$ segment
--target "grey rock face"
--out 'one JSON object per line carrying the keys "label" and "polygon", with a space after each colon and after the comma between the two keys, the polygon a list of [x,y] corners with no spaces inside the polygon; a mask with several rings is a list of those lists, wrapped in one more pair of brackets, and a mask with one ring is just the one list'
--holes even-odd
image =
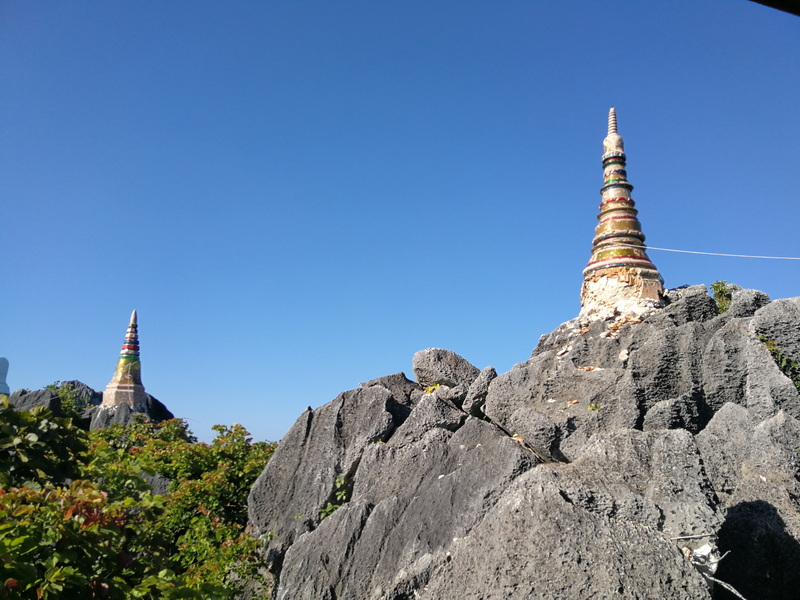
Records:
{"label": "grey rock face", "polygon": [[144,472],[141,476],[151,488],[154,494],[165,495],[169,494],[169,488],[171,480],[165,476],[158,474],[150,475]]}
{"label": "grey rock face", "polygon": [[67,387],[73,391],[77,400],[82,401],[89,405],[99,405],[102,401],[102,393],[96,391],[83,382],[77,380],[61,381],[61,388]]}
{"label": "grey rock face", "polygon": [[[535,457],[489,424],[472,418],[455,432],[439,428],[432,429],[415,441],[393,437],[385,444],[368,449],[355,477],[352,500],[323,521],[317,529],[302,536],[287,553],[276,598],[359,598],[410,597],[424,585],[434,567],[444,563],[453,540],[468,535],[486,508],[496,503],[499,489],[535,464]],[[320,574],[318,565],[331,565],[330,569]],[[332,544],[327,541],[333,538],[338,540]]]}
{"label": "grey rock face", "polygon": [[735,285],[731,285],[732,293],[731,304],[726,313],[727,317],[752,317],[756,311],[770,303],[770,299],[768,295],[757,290],[745,289]]}
{"label": "grey rock face", "polygon": [[591,488],[584,488],[582,501],[577,501],[564,492],[560,474],[539,467],[516,480],[469,537],[454,541],[450,559],[434,573],[428,585],[420,590],[418,597],[425,599],[453,598],[496,600],[518,598],[549,600],[555,598],[617,598],[710,599],[711,595],[703,579],[683,557],[676,546],[659,532],[656,518],[645,524],[623,518],[611,517],[604,513],[613,508],[612,503],[599,511]]}
{"label": "grey rock face", "polygon": [[764,306],[757,311],[752,320],[752,329],[755,334],[773,342],[789,359],[800,362],[800,298],[779,299]]}
{"label": "grey rock face", "polygon": [[745,598],[795,598],[800,587],[800,577],[795,566],[800,558],[800,513],[798,509],[800,466],[800,423],[783,410],[761,422],[748,408],[727,404],[717,413],[703,432],[697,435],[697,443],[725,515],[718,533],[720,550],[732,552],[720,565],[718,576],[733,585]]}
{"label": "grey rock face", "polygon": [[175,418],[174,414],[160,401],[148,393],[146,393],[146,405],[145,412],[150,420],[157,423],[163,421]]}
{"label": "grey rock face", "polygon": [[486,367],[472,383],[469,388],[462,406],[463,410],[467,413],[477,417],[483,416],[483,409],[490,384],[497,376],[496,370],[492,367]]}
{"label": "grey rock face", "polygon": [[363,384],[361,388],[343,393],[333,401],[316,410],[305,412],[284,437],[274,455],[253,486],[249,498],[249,517],[258,535],[273,536],[272,555],[278,560],[298,536],[313,530],[320,523],[320,512],[329,502],[336,503],[335,486],[337,475],[352,481],[366,447],[386,441],[410,414],[412,405],[411,392],[420,388],[401,374]]}
{"label": "grey rock face", "polygon": [[[302,416],[290,430],[251,492],[248,511],[256,533],[270,539],[264,546],[277,581],[272,598],[362,598],[367,600],[558,598],[725,599],[728,592],[709,583],[688,557],[708,544],[725,559],[708,567],[750,600],[798,597],[800,544],[800,396],[760,337],[771,340],[788,357],[800,357],[800,299],[770,302],[764,293],[732,286],[732,307],[721,315],[703,285],[667,291],[668,305],[639,321],[569,321],[541,339],[529,360],[498,376],[490,366],[481,371],[456,354],[438,348],[414,355],[415,384],[400,374],[369,382]],[[335,497],[344,487],[346,499]]]}
{"label": "grey rock face", "polygon": [[59,397],[55,392],[48,390],[42,390],[32,391],[21,389],[13,392],[9,397],[9,402],[11,406],[20,411],[26,410],[31,410],[38,406],[43,406],[52,412],[54,416],[58,417],[62,416],[61,401]]}
{"label": "grey rock face", "polygon": [[92,407],[84,412],[84,417],[90,417],[90,430],[108,427],[114,425],[127,425],[132,419],[133,412],[127,404],[121,404],[116,406],[100,406]]}
{"label": "grey rock face", "polygon": [[701,391],[696,388],[691,392],[683,394],[677,398],[673,398],[656,402],[647,412],[644,419],[643,427],[644,431],[663,429],[672,429],[681,428],[693,433],[700,431],[710,418],[711,412]]}

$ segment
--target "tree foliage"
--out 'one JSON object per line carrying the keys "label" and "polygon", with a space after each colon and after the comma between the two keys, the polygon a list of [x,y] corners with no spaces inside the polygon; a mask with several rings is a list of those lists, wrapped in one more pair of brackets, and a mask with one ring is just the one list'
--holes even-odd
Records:
{"label": "tree foliage", "polygon": [[[212,444],[198,443],[181,419],[155,424],[139,419],[127,427],[115,426],[86,433],[72,425],[71,420],[55,418],[45,408],[17,412],[6,403],[0,405],[0,597],[45,599],[66,598],[228,598],[250,579],[260,579],[263,570],[257,542],[246,530],[246,500],[249,489],[273,452],[276,444],[254,443],[241,425],[215,427],[217,435]],[[168,493],[164,496],[153,493],[147,477],[169,477]]]}
{"label": "tree foliage", "polygon": [[66,382],[56,381],[52,384],[48,385],[45,389],[55,392],[59,397],[61,401],[61,411],[63,416],[71,418],[78,418],[83,410],[88,404],[85,398],[82,398],[79,392],[71,382]]}

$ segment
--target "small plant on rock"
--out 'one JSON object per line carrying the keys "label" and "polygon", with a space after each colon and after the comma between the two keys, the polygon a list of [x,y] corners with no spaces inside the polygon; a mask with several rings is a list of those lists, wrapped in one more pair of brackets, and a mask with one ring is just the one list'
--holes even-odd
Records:
{"label": "small plant on rock", "polygon": [[330,502],[319,511],[320,521],[329,516],[343,504],[349,501],[352,490],[349,482],[346,477],[342,475],[338,475],[335,479],[334,486],[334,495],[336,502]]}
{"label": "small plant on rock", "polygon": [[775,343],[768,339],[763,334],[758,337],[765,345],[772,355],[776,363],[784,375],[786,375],[800,392],[800,364],[786,357],[781,349],[777,347]]}
{"label": "small plant on rock", "polygon": [[725,312],[730,308],[732,297],[732,293],[726,281],[722,280],[718,280],[710,285],[713,298],[717,304],[718,312],[721,314]]}

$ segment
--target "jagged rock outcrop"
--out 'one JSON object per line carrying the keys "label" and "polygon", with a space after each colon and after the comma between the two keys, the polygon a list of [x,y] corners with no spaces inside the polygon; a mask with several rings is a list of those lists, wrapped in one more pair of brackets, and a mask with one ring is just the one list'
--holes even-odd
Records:
{"label": "jagged rock outcrop", "polygon": [[766,294],[733,286],[731,308],[721,315],[703,285],[665,292],[668,305],[639,319],[572,320],[541,339],[529,360],[500,375],[490,367],[481,371],[450,351],[430,348],[414,356],[415,383],[400,374],[371,381],[317,409],[306,411],[291,429],[251,491],[248,510],[255,534],[262,536],[276,584],[272,596],[278,599],[364,599],[368,600],[546,598],[734,598],[700,571],[734,586],[748,600],[796,597],[800,582],[795,566],[800,557],[800,393],[778,366],[766,340],[792,361],[800,359],[800,298],[770,302]]}
{"label": "jagged rock outcrop", "polygon": [[[131,421],[135,413],[144,414],[150,421],[159,422],[174,418],[173,413],[161,402],[149,394],[145,393],[145,402],[133,409],[127,406],[101,406],[103,395],[82,382],[75,380],[61,382],[60,388],[66,388],[75,403],[85,405],[80,414],[74,421],[76,425],[86,430],[101,428],[116,424],[124,425]],[[29,410],[37,406],[43,406],[52,411],[55,416],[63,417],[62,400],[56,391],[48,389],[32,391],[22,389],[14,392],[9,398],[10,404],[18,410]]]}
{"label": "jagged rock outcrop", "polygon": [[81,417],[89,422],[89,429],[103,428],[115,424],[125,425],[132,420],[134,414],[143,414],[147,419],[156,423],[174,418],[173,413],[160,401],[148,393],[145,393],[145,402],[131,409],[127,404],[121,404],[114,406],[100,405],[87,407]]}
{"label": "jagged rock outcrop", "polygon": [[46,389],[32,391],[25,389],[20,389],[13,392],[9,397],[9,402],[12,407],[19,411],[24,411],[31,410],[38,406],[43,406],[52,412],[54,416],[62,416],[61,398],[53,391]]}

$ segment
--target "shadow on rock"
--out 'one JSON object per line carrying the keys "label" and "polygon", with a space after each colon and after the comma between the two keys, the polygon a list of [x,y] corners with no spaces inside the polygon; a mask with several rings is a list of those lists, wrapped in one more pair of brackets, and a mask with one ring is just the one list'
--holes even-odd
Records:
{"label": "shadow on rock", "polygon": [[[719,548],[722,553],[731,552],[720,564],[715,577],[730,584],[748,600],[796,600],[800,592],[800,571],[796,568],[800,561],[800,545],[786,529],[785,523],[774,506],[762,500],[738,503],[729,509],[719,533]],[[736,596],[718,586],[714,594],[715,600],[727,600]]]}

